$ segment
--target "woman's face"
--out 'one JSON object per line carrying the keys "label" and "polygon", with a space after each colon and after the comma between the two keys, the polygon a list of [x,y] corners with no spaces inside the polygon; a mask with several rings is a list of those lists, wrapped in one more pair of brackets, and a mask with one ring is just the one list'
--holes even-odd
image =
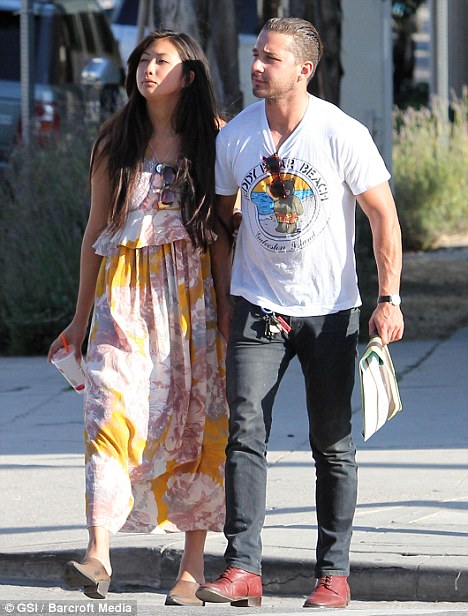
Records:
{"label": "woman's face", "polygon": [[153,41],[145,50],[141,55],[136,74],[137,87],[142,96],[149,102],[153,100],[161,100],[162,97],[169,99],[178,99],[182,88],[185,84],[185,78],[183,74],[182,62],[176,47],[169,38],[164,38]]}

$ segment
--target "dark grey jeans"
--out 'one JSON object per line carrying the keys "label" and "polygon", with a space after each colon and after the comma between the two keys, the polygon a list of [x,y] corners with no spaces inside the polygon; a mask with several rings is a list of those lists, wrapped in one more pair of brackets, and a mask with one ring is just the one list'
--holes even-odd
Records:
{"label": "dark grey jeans", "polygon": [[349,575],[349,552],[357,493],[357,468],[351,432],[351,397],[354,381],[360,309],[352,309],[325,316],[290,318],[291,331],[287,341],[280,335],[271,340],[266,339],[261,309],[240,297],[233,297],[233,317],[227,352],[227,395],[230,411],[230,431],[226,454],[226,521],[224,529],[228,544],[225,554],[227,564],[254,573],[261,573],[261,532],[265,516],[267,476],[266,451],[272,420],[272,407],[281,380],[292,358],[297,355],[304,373],[309,424],[309,438],[316,469],[316,505],[318,528],[315,575]]}

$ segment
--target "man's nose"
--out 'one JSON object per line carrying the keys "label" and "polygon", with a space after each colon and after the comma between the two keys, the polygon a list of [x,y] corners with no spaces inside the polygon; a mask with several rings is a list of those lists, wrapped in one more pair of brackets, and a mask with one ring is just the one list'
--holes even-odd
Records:
{"label": "man's nose", "polygon": [[263,72],[263,65],[259,58],[258,57],[254,57],[252,63],[252,72],[256,72],[258,73]]}

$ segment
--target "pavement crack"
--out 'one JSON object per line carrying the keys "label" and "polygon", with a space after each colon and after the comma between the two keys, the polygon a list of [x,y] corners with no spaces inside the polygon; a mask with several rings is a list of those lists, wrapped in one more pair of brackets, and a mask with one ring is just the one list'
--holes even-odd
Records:
{"label": "pavement crack", "polygon": [[16,393],[30,389],[32,388],[28,385],[29,386],[19,386],[7,389],[2,389],[0,390],[0,394],[11,393]]}
{"label": "pavement crack", "polygon": [[402,370],[397,372],[398,381],[401,381],[414,370],[418,368],[424,364],[434,353],[438,349],[441,344],[445,342],[445,339],[442,339],[435,341],[434,345],[422,356],[414,363],[406,367]]}
{"label": "pavement crack", "polygon": [[43,408],[45,406],[49,405],[54,399],[58,395],[55,393],[35,406],[28,408],[26,411],[17,413],[15,416],[8,420],[3,420],[3,425],[9,425],[13,424],[22,419],[27,418]]}

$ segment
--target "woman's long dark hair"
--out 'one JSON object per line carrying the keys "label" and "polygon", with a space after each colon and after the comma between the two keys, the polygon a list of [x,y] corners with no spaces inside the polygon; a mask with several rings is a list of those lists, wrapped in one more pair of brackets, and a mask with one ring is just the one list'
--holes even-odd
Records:
{"label": "woman's long dark hair", "polygon": [[145,154],[153,131],[146,107],[146,100],[137,89],[136,73],[143,51],[157,39],[169,39],[175,46],[180,56],[186,83],[172,117],[172,124],[175,131],[181,138],[181,170],[179,174],[183,188],[181,198],[182,216],[187,231],[195,247],[206,251],[212,236],[214,221],[213,205],[215,192],[214,186],[215,140],[219,127],[219,118],[207,59],[198,43],[187,34],[167,30],[152,32],[142,40],[129,57],[126,84],[128,100],[122,109],[103,125],[94,146],[91,161],[91,175],[101,160],[106,157],[111,191],[109,230],[116,230],[122,227],[126,219],[133,190],[138,174],[142,171]]}

